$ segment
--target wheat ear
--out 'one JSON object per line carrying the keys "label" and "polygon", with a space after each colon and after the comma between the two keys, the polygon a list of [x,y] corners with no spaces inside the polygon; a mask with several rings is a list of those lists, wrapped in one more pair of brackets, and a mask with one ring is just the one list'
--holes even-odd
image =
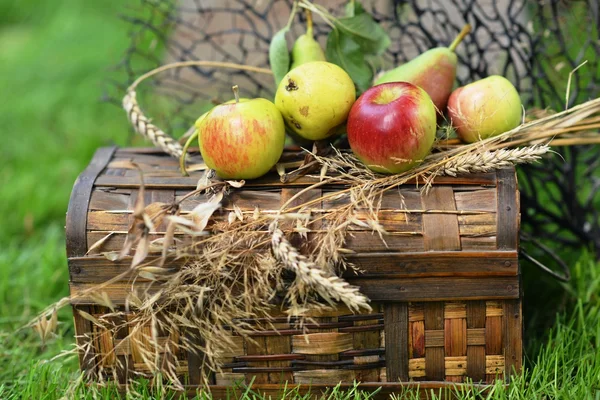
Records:
{"label": "wheat ear", "polygon": [[270,229],[272,233],[271,243],[275,258],[281,262],[284,267],[294,272],[298,278],[304,283],[315,290],[321,297],[330,303],[334,301],[344,303],[349,309],[357,311],[361,308],[371,310],[366,297],[359,292],[359,288],[348,284],[345,280],[335,275],[331,275],[299,252],[284,236],[283,232],[273,224]]}
{"label": "wheat ear", "polygon": [[127,113],[129,119],[136,132],[137,132],[147,138],[156,146],[175,158],[180,158],[183,153],[183,149],[181,144],[152,123],[142,112],[137,102],[135,91],[129,91],[123,99],[123,107]]}
{"label": "wheat ear", "polygon": [[526,147],[511,149],[501,149],[493,151],[473,152],[461,156],[455,157],[443,164],[437,173],[453,176],[460,174],[486,172],[519,164],[531,163],[540,159],[540,157],[550,151],[550,147],[546,145],[536,145]]}

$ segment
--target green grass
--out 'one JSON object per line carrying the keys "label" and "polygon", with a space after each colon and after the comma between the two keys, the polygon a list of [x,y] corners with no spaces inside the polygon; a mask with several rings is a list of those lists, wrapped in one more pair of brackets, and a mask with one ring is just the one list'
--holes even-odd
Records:
{"label": "green grass", "polygon": [[[138,6],[138,1],[108,0],[96,1],[62,0],[45,1],[3,0],[0,4],[0,192],[0,374],[0,399],[48,399],[71,398],[110,399],[116,396],[115,388],[88,388],[79,382],[78,364],[75,358],[60,359],[51,363],[42,362],[73,346],[73,328],[70,310],[61,310],[59,335],[43,347],[32,331],[14,331],[44,307],[68,294],[64,233],[64,219],[72,184],[98,147],[112,143],[125,144],[129,136],[128,126],[123,112],[116,107],[99,101],[109,68],[119,60],[128,42],[126,24],[116,17],[128,6]],[[563,286],[544,278],[529,266],[525,267],[525,310],[527,349],[524,373],[516,377],[509,387],[495,386],[487,397],[492,399],[527,398],[600,399],[600,265],[586,252],[569,261],[574,265],[572,282]],[[150,384],[141,381],[134,389],[142,400],[152,398]],[[359,391],[343,394],[336,392],[329,397],[339,399],[362,398]],[[472,392],[459,394],[459,398],[474,398]],[[405,393],[406,398],[413,398],[415,393]],[[177,398],[174,394],[163,398]]]}

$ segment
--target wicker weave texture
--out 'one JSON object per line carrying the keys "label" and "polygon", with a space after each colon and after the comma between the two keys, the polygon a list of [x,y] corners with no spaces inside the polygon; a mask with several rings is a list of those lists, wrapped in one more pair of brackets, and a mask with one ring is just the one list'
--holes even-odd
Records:
{"label": "wicker weave texture", "polygon": [[[385,305],[377,304],[372,313],[355,315],[342,307],[333,312],[311,316],[311,322],[300,328],[295,321],[275,315],[268,325],[256,320],[256,331],[248,338],[233,336],[234,345],[222,357],[223,371],[211,375],[209,384],[226,386],[237,382],[263,384],[328,384],[360,382],[387,382],[384,310]],[[463,382],[467,376],[475,382],[491,382],[511,373],[511,368],[520,369],[520,361],[513,357],[518,349],[510,347],[510,341],[520,340],[520,308],[511,311],[513,301],[469,301],[465,302],[424,302],[408,304],[408,324],[401,327],[406,333],[404,342],[399,343],[408,357],[403,360],[389,358],[388,363],[397,363],[405,381],[436,381]],[[117,378],[121,383],[134,374],[146,374],[150,372],[127,336],[136,330],[135,326],[130,326],[130,332],[121,332],[114,338],[110,332],[87,322],[85,332],[80,322],[77,333],[94,342],[88,361],[96,365],[94,374],[101,373],[106,378]],[[200,376],[201,357],[180,351],[181,333],[158,334],[158,342],[162,344],[169,341],[172,345],[160,347],[173,349],[168,357],[177,357],[182,381],[189,382]],[[99,319],[107,311],[101,307],[79,306]],[[152,336],[151,326],[144,326],[139,332]],[[517,312],[517,318],[508,313]],[[168,355],[162,354],[161,360]]]}

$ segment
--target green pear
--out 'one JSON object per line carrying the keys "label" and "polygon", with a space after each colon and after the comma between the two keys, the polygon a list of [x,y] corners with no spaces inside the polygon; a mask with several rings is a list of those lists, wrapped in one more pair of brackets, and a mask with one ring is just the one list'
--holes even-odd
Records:
{"label": "green pear", "polygon": [[323,61],[313,61],[299,66],[288,72],[278,86],[275,98],[275,104],[281,113],[289,129],[304,138],[312,141],[325,139],[340,132],[340,125],[344,124],[356,97],[356,90],[353,82],[349,75],[337,65]]}
{"label": "green pear", "polygon": [[314,61],[327,61],[323,50],[318,42],[313,38],[311,34],[307,32],[308,33],[302,35],[296,40],[292,49],[292,64],[290,69],[293,69],[300,65]]}
{"label": "green pear", "polygon": [[467,24],[449,47],[440,47],[429,50],[410,61],[391,70],[386,72],[374,81],[376,85],[384,83],[402,81],[411,83],[420,87],[428,93],[437,109],[439,114],[443,114],[446,108],[447,102],[453,87],[456,75],[457,57],[454,51],[457,46],[470,31],[472,27]]}
{"label": "green pear", "polygon": [[448,114],[459,138],[465,142],[471,143],[507,132],[519,126],[522,120],[522,105],[520,97],[516,89],[510,81],[502,76],[494,75],[459,88],[452,92],[448,102]]}
{"label": "green pear", "polygon": [[326,61],[325,53],[319,43],[314,39],[312,17],[310,10],[305,10],[307,21],[307,29],[306,33],[298,37],[293,46],[292,51],[292,64],[290,70],[305,63],[315,61]]}

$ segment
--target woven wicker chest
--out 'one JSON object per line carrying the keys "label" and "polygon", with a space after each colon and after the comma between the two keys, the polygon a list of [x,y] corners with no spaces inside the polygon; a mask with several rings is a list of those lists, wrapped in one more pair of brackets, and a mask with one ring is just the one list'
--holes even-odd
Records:
{"label": "woven wicker chest", "polygon": [[[356,315],[344,308],[314,316],[306,336],[274,306],[273,329],[256,331],[251,341],[238,336],[230,353],[223,356],[223,372],[211,375],[209,384],[214,395],[223,398],[236,382],[253,383],[255,389],[276,396],[284,383],[304,385],[318,391],[339,383],[350,384],[356,380],[367,390],[382,387],[381,396],[408,386],[418,386],[422,389],[443,388],[458,382],[488,383],[520,371],[522,354],[522,328],[520,272],[518,259],[519,215],[519,197],[514,168],[491,173],[438,178],[425,196],[414,182],[385,193],[379,213],[380,221],[388,233],[385,242],[368,230],[357,230],[347,237],[346,247],[354,251],[346,257],[361,270],[359,274],[347,273],[344,278],[372,300],[373,311]],[[139,171],[127,167],[126,161],[133,161],[144,170],[146,201],[172,202],[196,188],[200,172],[182,178],[176,160],[154,149],[103,148],[98,150],[88,167],[75,183],[68,210],[66,226],[68,263],[76,332],[78,344],[92,341],[91,351],[80,353],[81,368],[92,377],[104,374],[124,384],[138,373],[149,372],[128,341],[128,331],[110,334],[83,317],[79,310],[96,317],[108,311],[91,296],[81,295],[88,288],[111,279],[127,270],[132,260],[111,261],[100,253],[122,249],[140,186]],[[223,209],[253,210],[256,206],[275,210],[288,199],[316,181],[306,176],[286,185],[274,174],[251,182],[232,193],[224,202]],[[200,355],[174,351],[182,367],[178,372],[193,391],[200,383],[202,361]],[[111,283],[103,289],[117,307],[124,309],[127,292],[137,285],[144,285],[143,280],[122,279]],[[176,342],[183,339],[177,335],[158,332],[159,340]],[[313,196],[340,188],[324,185],[305,195]],[[183,210],[191,209],[198,203],[192,197],[181,204]],[[152,238],[164,236],[164,230],[157,226]],[[90,246],[110,234],[107,239],[90,251]],[[398,212],[401,193],[405,212]],[[334,201],[319,207],[337,207]]]}

